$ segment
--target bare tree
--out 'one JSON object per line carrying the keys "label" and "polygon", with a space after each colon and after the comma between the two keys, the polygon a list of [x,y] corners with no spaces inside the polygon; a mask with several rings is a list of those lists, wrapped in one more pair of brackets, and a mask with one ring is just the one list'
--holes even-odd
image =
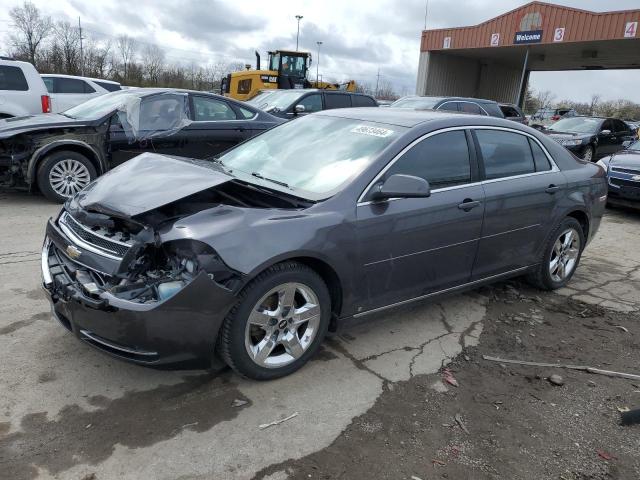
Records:
{"label": "bare tree", "polygon": [[15,33],[10,35],[10,39],[19,54],[27,58],[31,63],[35,65],[41,43],[49,36],[52,31],[53,26],[51,18],[47,16],[41,16],[40,12],[34,4],[26,0],[21,7],[15,7],[10,10],[9,14],[13,22],[13,29]]}
{"label": "bare tree", "polygon": [[589,115],[594,115],[595,112],[600,102],[601,97],[597,94],[593,94],[591,98],[591,99],[589,107]]}
{"label": "bare tree", "polygon": [[544,91],[534,92],[533,96],[537,101],[539,108],[549,108],[554,101],[556,97],[554,93],[548,90]]}
{"label": "bare tree", "polygon": [[59,21],[55,26],[55,41],[60,47],[64,64],[64,73],[72,75],[78,74],[82,69],[80,63],[80,40],[79,29],[73,26],[67,21]]}
{"label": "bare tree", "polygon": [[122,35],[117,38],[117,49],[123,64],[123,78],[127,80],[129,76],[129,71],[130,65],[134,60],[137,50],[137,42],[132,38],[127,35]]}
{"label": "bare tree", "polygon": [[377,90],[375,94],[376,98],[383,99],[392,100],[397,98],[398,96],[390,80],[386,79],[380,79]]}
{"label": "bare tree", "polygon": [[144,49],[142,61],[144,72],[147,79],[151,84],[157,86],[159,81],[160,75],[164,68],[165,60],[165,53],[161,48],[154,44],[150,44]]}

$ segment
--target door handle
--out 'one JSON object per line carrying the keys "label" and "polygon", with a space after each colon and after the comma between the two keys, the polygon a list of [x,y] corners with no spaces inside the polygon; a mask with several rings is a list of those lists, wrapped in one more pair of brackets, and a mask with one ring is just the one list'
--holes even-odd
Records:
{"label": "door handle", "polygon": [[236,127],[235,130],[240,132],[244,132],[245,130],[245,128],[243,127]]}
{"label": "door handle", "polygon": [[460,209],[467,212],[474,208],[475,208],[481,205],[479,201],[475,201],[471,199],[465,199],[463,202],[458,205],[458,209]]}
{"label": "door handle", "polygon": [[550,184],[545,190],[545,192],[550,194],[554,194],[561,189],[561,187],[553,184]]}

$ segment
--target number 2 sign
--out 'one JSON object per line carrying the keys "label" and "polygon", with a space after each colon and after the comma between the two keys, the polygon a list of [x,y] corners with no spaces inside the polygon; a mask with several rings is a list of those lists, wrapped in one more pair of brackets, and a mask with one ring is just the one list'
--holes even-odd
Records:
{"label": "number 2 sign", "polygon": [[635,37],[637,32],[638,26],[638,22],[627,22],[625,26],[624,37],[626,38]]}
{"label": "number 2 sign", "polygon": [[566,28],[562,27],[560,28],[556,28],[554,34],[553,41],[556,42],[562,42],[564,39],[565,29]]}
{"label": "number 2 sign", "polygon": [[499,46],[500,38],[500,33],[493,33],[491,36],[490,44],[492,47],[495,46]]}

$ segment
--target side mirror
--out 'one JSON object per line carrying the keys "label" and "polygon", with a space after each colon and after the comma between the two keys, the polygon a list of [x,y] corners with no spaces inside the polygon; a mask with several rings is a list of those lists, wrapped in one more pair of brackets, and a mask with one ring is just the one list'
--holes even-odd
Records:
{"label": "side mirror", "polygon": [[425,179],[415,176],[400,174],[394,174],[389,177],[382,183],[377,185],[374,189],[372,200],[383,200],[391,198],[414,198],[429,197],[431,193],[429,184]]}
{"label": "side mirror", "polygon": [[600,132],[600,135],[604,136],[608,136],[612,134],[611,130],[607,129],[605,129]]}
{"label": "side mirror", "polygon": [[304,105],[298,104],[299,105],[295,105],[294,110],[295,114],[298,114],[306,112],[304,111],[306,110]]}

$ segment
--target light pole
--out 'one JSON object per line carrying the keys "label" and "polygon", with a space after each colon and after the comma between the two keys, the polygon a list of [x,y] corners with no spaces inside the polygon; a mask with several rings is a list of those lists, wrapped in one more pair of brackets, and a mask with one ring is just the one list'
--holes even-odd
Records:
{"label": "light pole", "polygon": [[321,41],[317,41],[318,51],[318,56],[316,68],[316,87],[318,87],[318,81],[319,77],[318,72],[319,74],[320,55],[320,46],[324,43]]}
{"label": "light pole", "polygon": [[300,21],[303,17],[302,15],[295,15],[295,17],[297,20],[297,27],[296,46],[296,51],[298,51],[299,39]]}

